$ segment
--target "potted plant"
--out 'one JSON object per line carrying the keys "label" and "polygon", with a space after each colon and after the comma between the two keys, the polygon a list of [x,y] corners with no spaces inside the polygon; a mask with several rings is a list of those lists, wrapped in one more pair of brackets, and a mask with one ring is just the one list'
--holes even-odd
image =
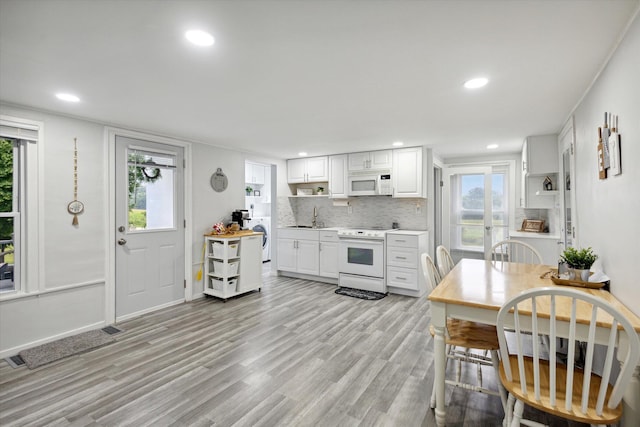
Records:
{"label": "potted plant", "polygon": [[324,193],[324,187],[318,186],[316,192],[319,195]]}
{"label": "potted plant", "polygon": [[246,195],[249,196],[252,194],[253,190],[251,186],[246,186],[245,191],[246,191]]}
{"label": "potted plant", "polygon": [[588,281],[591,267],[598,257],[593,251],[591,247],[581,249],[577,249],[572,247],[569,247],[561,254],[560,261],[567,264],[567,266],[573,269],[576,277],[583,281]]}

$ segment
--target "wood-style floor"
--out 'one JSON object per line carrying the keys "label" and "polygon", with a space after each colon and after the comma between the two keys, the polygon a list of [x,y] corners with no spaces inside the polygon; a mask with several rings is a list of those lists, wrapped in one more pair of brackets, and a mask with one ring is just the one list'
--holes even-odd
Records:
{"label": "wood-style floor", "polygon": [[[428,300],[392,295],[378,301],[367,301],[334,294],[335,286],[297,279],[265,276],[263,290],[225,302],[207,298],[165,309],[116,325],[125,331],[116,335],[116,343],[32,370],[25,367],[13,369],[5,361],[0,361],[0,426],[46,425],[74,426],[435,426],[434,413],[429,407],[433,373],[433,344],[427,328],[430,321]],[[447,426],[499,426],[503,416],[499,398],[447,387]],[[548,420],[544,414],[528,412],[530,417],[559,426],[575,425],[556,419]],[[495,380],[490,369],[485,369],[484,378],[489,384]],[[473,369],[463,373],[475,378]]]}

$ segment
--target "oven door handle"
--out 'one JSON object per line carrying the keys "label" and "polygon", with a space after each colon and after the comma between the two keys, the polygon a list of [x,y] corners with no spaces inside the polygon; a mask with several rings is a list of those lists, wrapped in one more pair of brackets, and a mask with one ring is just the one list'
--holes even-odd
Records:
{"label": "oven door handle", "polygon": [[362,238],[352,239],[339,237],[339,242],[343,243],[360,244],[383,244],[383,240],[374,238],[372,239]]}

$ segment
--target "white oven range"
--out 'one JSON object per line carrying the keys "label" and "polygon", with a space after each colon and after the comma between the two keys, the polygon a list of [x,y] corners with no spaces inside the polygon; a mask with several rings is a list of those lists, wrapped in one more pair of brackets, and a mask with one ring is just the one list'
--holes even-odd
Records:
{"label": "white oven range", "polygon": [[338,231],[339,243],[339,260],[338,264],[339,274],[339,286],[372,291],[386,293],[385,268],[385,237],[388,230],[366,229],[342,229]]}

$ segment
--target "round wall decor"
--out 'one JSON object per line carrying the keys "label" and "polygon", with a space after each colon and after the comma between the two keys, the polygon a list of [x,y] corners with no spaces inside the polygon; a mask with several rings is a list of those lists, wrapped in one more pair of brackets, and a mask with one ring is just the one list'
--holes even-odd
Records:
{"label": "round wall decor", "polygon": [[224,173],[221,168],[217,168],[216,173],[212,174],[210,182],[212,188],[217,192],[222,192],[227,188],[228,184],[228,178]]}

